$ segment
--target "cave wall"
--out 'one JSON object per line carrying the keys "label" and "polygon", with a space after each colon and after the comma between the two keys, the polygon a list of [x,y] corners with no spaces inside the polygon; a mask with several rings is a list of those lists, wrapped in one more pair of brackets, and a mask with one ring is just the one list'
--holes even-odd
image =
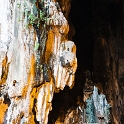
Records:
{"label": "cave wall", "polygon": [[[5,11],[0,15],[1,23],[0,59],[0,91],[1,95],[0,99],[1,109],[1,116],[5,113],[4,123],[10,124],[17,123],[23,123],[32,124],[39,123],[48,124],[48,115],[52,108],[52,100],[55,92],[57,93],[61,90],[63,90],[66,85],[71,88],[74,86],[74,81],[77,65],[76,50],[76,46],[73,41],[68,40],[68,35],[69,27],[68,22],[63,13],[57,1],[46,0],[42,1],[31,0],[27,1],[23,0],[6,0],[0,2],[0,4]],[[8,109],[6,103],[7,99],[9,98]],[[6,108],[7,111],[5,115]],[[3,121],[3,119],[0,120]]]}
{"label": "cave wall", "polygon": [[72,7],[70,13],[70,17],[72,21],[75,28],[75,35],[73,39],[77,47],[77,53],[78,65],[76,80],[78,83],[83,82],[80,84],[84,87],[85,87],[83,77],[84,73],[87,69],[94,73],[93,74],[92,78],[93,82],[94,85],[98,87],[100,92],[104,93],[107,97],[107,99],[111,106],[111,123],[121,124],[124,120],[123,119],[123,85],[123,55],[124,51],[123,46],[123,39],[124,41],[123,34],[124,26],[123,22],[124,16],[123,15],[124,6],[123,1],[119,0],[99,0],[101,1],[95,0],[84,0],[82,1],[78,0],[76,1],[72,1]]}
{"label": "cave wall", "polygon": [[124,64],[123,57],[124,50],[123,45],[124,45],[123,40],[123,2],[121,1],[102,1],[98,3],[94,3],[95,9],[94,13],[96,17],[93,22],[99,21],[98,22],[95,26],[93,23],[94,29],[95,38],[93,66],[94,68],[94,82],[99,88],[107,97],[107,99],[111,106],[111,123],[120,124],[122,124],[124,120],[123,119],[124,110],[123,112],[124,107],[123,102],[124,104],[123,84],[123,62]]}
{"label": "cave wall", "polygon": [[[42,22],[40,28],[41,32],[37,30],[35,26],[30,25],[28,30],[26,25],[27,19],[26,15],[23,15],[25,3],[29,12],[32,7],[32,3],[29,1],[11,0],[0,1],[3,6],[0,9],[5,11],[0,16],[1,29],[0,56],[0,74],[1,78],[0,83],[3,95],[7,95],[6,100],[10,99],[12,104],[8,104],[9,108],[8,121],[7,123],[20,121],[20,123],[27,121],[27,123],[37,123],[37,121],[47,123],[48,119],[50,124],[53,123],[65,123],[70,119],[73,123],[73,118],[81,119],[82,111],[85,106],[83,99],[86,88],[86,71],[89,70],[92,74],[88,88],[91,86],[91,91],[93,91],[93,85],[97,86],[100,92],[105,94],[108,102],[111,106],[111,123],[120,124],[124,123],[124,111],[123,113],[124,105],[124,96],[123,92],[124,88],[124,72],[123,66],[124,62],[123,33],[123,1],[119,0],[100,0],[102,1],[94,0],[58,0],[60,6],[54,0],[53,4],[56,4],[55,10],[60,12],[61,15],[59,19],[62,21],[62,25],[58,24],[50,14],[52,21],[47,23],[48,27],[44,28]],[[49,71],[49,75],[44,78],[43,77],[45,73],[41,73],[46,68],[47,68],[46,63],[49,65],[53,72]],[[71,67],[63,59],[71,55],[74,61],[70,60]],[[63,48],[63,44],[70,48],[71,53],[62,55],[64,49],[67,49],[66,54],[69,48]],[[3,113],[7,110],[7,105],[2,103],[3,101],[3,96],[1,98],[1,107],[3,107]],[[76,73],[75,86],[74,83],[74,75],[77,65],[77,61],[78,59],[78,68]],[[37,44],[41,38],[41,45],[39,50],[37,50]],[[40,70],[36,67],[40,65],[46,65]],[[76,49],[77,45],[77,60],[75,55]],[[41,54],[40,59],[36,59],[40,53]],[[68,85],[70,88],[74,87],[71,90],[64,85]],[[26,106],[21,106],[24,102]],[[74,43],[69,41],[73,39]],[[37,109],[33,106],[37,105]],[[43,46],[46,42],[46,47]],[[69,75],[73,72],[72,76]],[[42,111],[44,114],[41,116]],[[41,34],[41,37],[37,36]],[[57,59],[61,56],[61,59]],[[41,111],[37,111],[38,108]],[[67,118],[69,114],[70,118]],[[55,93],[53,98],[54,91]]]}
{"label": "cave wall", "polygon": [[101,91],[106,94],[108,100],[111,106],[111,111],[112,123],[116,123],[119,124],[123,123],[123,94],[124,96],[123,91],[123,53],[124,49],[120,46],[123,46],[120,41],[115,38],[112,38],[108,40],[106,40],[103,38],[99,39],[97,39],[94,51],[94,81]]}

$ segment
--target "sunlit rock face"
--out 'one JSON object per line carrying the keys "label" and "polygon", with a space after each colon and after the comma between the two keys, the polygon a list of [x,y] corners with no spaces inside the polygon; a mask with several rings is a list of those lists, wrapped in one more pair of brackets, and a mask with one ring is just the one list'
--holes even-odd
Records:
{"label": "sunlit rock face", "polygon": [[[48,20],[45,22],[41,22],[40,28],[30,25],[27,29],[28,17],[27,12],[32,13],[32,8],[34,4],[32,1],[19,0],[11,1],[6,0],[4,1],[0,1],[1,9],[6,10],[0,16],[1,30],[0,53],[0,85],[2,86],[1,91],[2,96],[7,95],[10,100],[10,104],[8,108],[6,116],[6,120],[5,120],[7,124],[23,124],[21,123],[33,124],[38,123],[47,124],[48,120],[49,111],[53,110],[52,109],[52,100],[55,92],[60,92],[58,91],[63,90],[66,85],[72,88],[74,84],[74,77],[76,70],[77,66],[76,51],[76,47],[73,41],[69,41],[66,36],[68,34],[69,28],[68,22],[64,16],[62,12],[58,2],[49,0],[44,0],[39,3],[43,5],[42,7],[45,11],[47,7],[50,8],[46,12]],[[40,46],[37,50],[35,47],[39,42]]]}

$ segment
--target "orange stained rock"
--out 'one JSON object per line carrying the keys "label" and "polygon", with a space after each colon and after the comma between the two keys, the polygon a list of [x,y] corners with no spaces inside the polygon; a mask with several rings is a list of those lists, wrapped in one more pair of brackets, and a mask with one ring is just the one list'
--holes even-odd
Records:
{"label": "orange stained rock", "polygon": [[2,67],[5,67],[7,62],[7,56],[3,59],[2,63]]}
{"label": "orange stained rock", "polygon": [[37,88],[38,95],[37,98],[36,111],[37,116],[36,114],[37,121],[44,121],[44,124],[47,124],[47,122],[49,111],[53,110],[52,109],[52,102],[51,104],[52,100],[54,91],[54,86],[53,81],[52,79],[49,83],[47,81],[44,85],[43,83],[39,88]]}
{"label": "orange stained rock", "polygon": [[58,38],[60,35],[59,28],[57,26],[53,26],[52,29],[52,30]]}
{"label": "orange stained rock", "polygon": [[[34,101],[37,97],[38,94],[37,89],[38,88],[33,88],[33,89],[30,95],[30,106],[29,107],[31,112],[34,107],[35,110],[36,112],[36,108],[34,106],[35,101]],[[31,124],[35,124],[34,119],[35,114],[34,116],[32,112],[31,114],[30,121]]]}
{"label": "orange stained rock", "polygon": [[34,82],[35,70],[35,59],[34,55],[31,56],[30,65],[30,71],[29,71],[27,83],[29,85],[26,85],[23,89],[23,96],[25,96],[27,91],[30,85],[32,87]]}
{"label": "orange stained rock", "polygon": [[4,103],[0,104],[0,124],[2,124],[4,121],[4,116],[6,111],[8,107],[8,105],[6,104],[2,104]]}
{"label": "orange stained rock", "polygon": [[30,69],[28,77],[28,84],[30,84],[30,82],[34,80],[35,72],[35,59],[34,55],[31,56],[30,65]]}
{"label": "orange stained rock", "polygon": [[60,28],[60,30],[59,30],[61,34],[67,35],[69,31],[69,25],[67,23],[66,25],[62,25]]}
{"label": "orange stained rock", "polygon": [[30,66],[31,64],[30,70],[30,74],[32,75],[29,75],[33,78],[34,78],[35,72],[35,58],[33,54],[31,57],[30,64],[31,62]]}
{"label": "orange stained rock", "polygon": [[8,60],[7,56],[3,59],[2,63],[3,73],[2,79],[0,81],[0,85],[4,84],[7,78],[8,74],[9,64],[11,63],[7,63],[7,58]]}

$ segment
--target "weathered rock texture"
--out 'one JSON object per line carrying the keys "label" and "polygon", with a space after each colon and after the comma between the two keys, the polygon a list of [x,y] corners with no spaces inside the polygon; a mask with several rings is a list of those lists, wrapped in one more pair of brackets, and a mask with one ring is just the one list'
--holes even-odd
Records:
{"label": "weathered rock texture", "polygon": [[[123,67],[124,62],[123,60],[124,56],[123,39],[123,19],[124,21],[123,13],[124,7],[122,0],[76,0],[51,0],[1,0],[0,3],[0,88],[1,92],[0,105],[0,123],[4,122],[8,124],[20,124],[25,123],[30,124],[34,124],[38,123],[43,124],[47,123],[52,124],[56,123],[67,124],[92,122],[99,123],[109,123],[109,112],[108,108],[110,107],[110,123],[115,124],[123,124],[124,120],[124,96],[123,92],[124,88],[123,81],[124,74]],[[78,69],[76,75],[76,83],[74,83],[75,72],[77,68],[77,59],[78,58]],[[76,46],[77,48],[77,57],[76,59]],[[100,94],[97,92],[97,88],[99,89]],[[5,114],[5,118],[3,119],[3,114]],[[75,43],[70,40],[74,39]]]}
{"label": "weathered rock texture", "polygon": [[[53,110],[52,109],[52,101],[54,92],[59,92],[59,90],[63,90],[66,85],[72,88],[74,84],[74,76],[77,66],[76,51],[76,47],[74,42],[68,40],[67,36],[69,29],[68,22],[64,16],[59,5],[57,1],[46,0],[38,2],[33,3],[32,1],[19,0],[13,1],[6,0],[1,2],[1,6],[6,10],[1,15],[1,24],[0,59],[0,77],[1,92],[2,96],[7,95],[10,100],[10,104],[8,108],[6,118],[7,124],[19,124],[25,123],[30,124],[34,124],[38,122],[43,124],[47,124],[49,111]],[[27,28],[28,21],[30,21],[27,13],[34,14],[32,7],[36,4],[42,4],[37,6],[42,8],[46,14],[47,18],[44,23],[40,21],[40,27],[37,26],[35,22]],[[36,48],[38,43],[40,47]]]}

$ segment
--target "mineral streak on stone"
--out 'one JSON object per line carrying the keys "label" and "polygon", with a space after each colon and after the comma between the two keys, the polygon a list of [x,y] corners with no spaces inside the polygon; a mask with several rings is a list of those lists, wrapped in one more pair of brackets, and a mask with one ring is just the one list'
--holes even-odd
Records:
{"label": "mineral streak on stone", "polygon": [[[52,101],[54,92],[59,92],[59,90],[63,90],[66,85],[72,88],[74,84],[74,77],[76,70],[77,66],[76,51],[76,47],[74,42],[67,40],[66,35],[68,34],[69,28],[68,22],[64,16],[57,2],[53,0],[44,0],[43,8],[48,10],[47,17],[48,19],[46,23],[47,30],[43,36],[40,40],[41,46],[44,46],[44,51],[43,54],[40,54],[40,58],[44,59],[40,70],[42,71],[38,74],[40,82],[38,86],[36,83],[36,73],[37,55],[34,49],[35,44],[38,42],[38,37],[35,29],[31,25],[27,30],[26,25],[28,18],[28,12],[32,12],[32,4],[30,1],[20,0],[11,1],[7,0],[3,0],[5,1],[0,1],[0,5],[5,9],[3,9],[4,17],[0,13],[1,25],[1,30],[0,53],[0,85],[4,89],[1,92],[3,96],[7,94],[11,102],[8,108],[6,116],[6,120],[5,120],[7,124],[21,124],[25,123],[30,124],[34,124],[38,122],[43,124],[47,124],[48,120],[49,111],[53,110],[52,109]],[[6,104],[3,111],[4,113],[7,107]],[[41,22],[42,27],[44,22]],[[41,52],[43,49],[40,48]]]}

